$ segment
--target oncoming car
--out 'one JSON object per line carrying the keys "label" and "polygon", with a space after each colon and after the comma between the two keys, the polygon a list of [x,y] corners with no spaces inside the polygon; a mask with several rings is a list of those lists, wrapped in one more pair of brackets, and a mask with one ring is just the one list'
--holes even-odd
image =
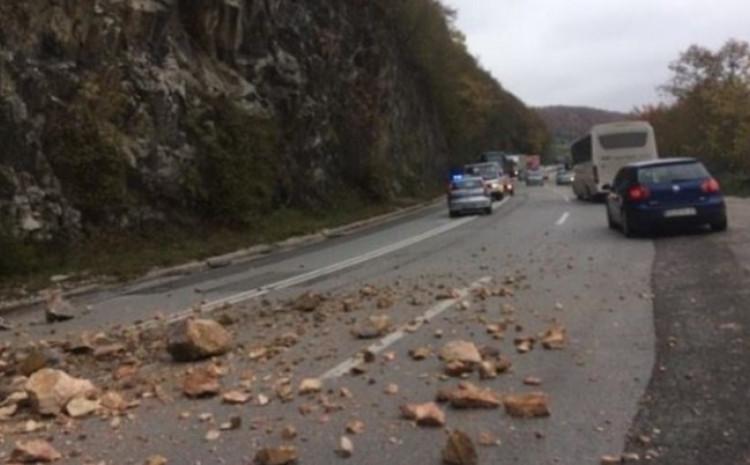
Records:
{"label": "oncoming car", "polygon": [[492,213],[492,200],[490,194],[481,177],[465,177],[457,176],[452,179],[449,185],[447,196],[448,207],[451,218],[464,213],[479,212],[488,215]]}
{"label": "oncoming car", "polygon": [[710,174],[703,164],[692,158],[666,158],[630,164],[620,169],[616,175],[606,202],[607,217],[610,228],[620,228],[626,236],[631,237],[638,234],[655,231],[666,225],[683,225],[687,226],[708,225],[715,231],[727,230],[727,219],[725,203],[719,184]]}

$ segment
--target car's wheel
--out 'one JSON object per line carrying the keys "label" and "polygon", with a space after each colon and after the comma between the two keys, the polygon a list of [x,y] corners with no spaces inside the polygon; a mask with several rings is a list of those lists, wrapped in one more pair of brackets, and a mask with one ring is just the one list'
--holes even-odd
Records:
{"label": "car's wheel", "polygon": [[451,218],[455,218],[459,216],[459,212],[451,210],[450,212],[449,210],[449,215]]}
{"label": "car's wheel", "polygon": [[485,215],[490,215],[494,212],[493,211],[492,207],[486,207],[483,212],[484,212]]}
{"label": "car's wheel", "polygon": [[711,230],[719,232],[726,231],[728,227],[728,221],[726,217],[725,217],[720,220],[716,222],[711,223]]}
{"label": "car's wheel", "polygon": [[633,228],[632,222],[628,217],[627,213],[625,211],[621,211],[620,220],[621,218],[620,225],[621,229],[625,237],[632,238],[637,236]]}
{"label": "car's wheel", "polygon": [[617,229],[617,225],[614,221],[611,214],[609,207],[606,208],[607,214],[607,219],[608,227],[613,230]]}

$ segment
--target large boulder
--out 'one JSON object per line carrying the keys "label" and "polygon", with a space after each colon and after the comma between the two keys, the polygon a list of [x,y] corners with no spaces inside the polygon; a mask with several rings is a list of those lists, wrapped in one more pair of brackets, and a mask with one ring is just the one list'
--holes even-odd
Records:
{"label": "large boulder", "polygon": [[58,415],[73,398],[83,397],[97,389],[89,380],[75,378],[60,370],[46,368],[36,372],[29,378],[24,387],[35,410],[42,415]]}
{"label": "large boulder", "polygon": [[212,356],[224,354],[232,348],[233,337],[222,325],[212,320],[200,319],[189,319],[173,324],[169,329],[168,334],[167,349],[175,361],[192,361],[204,359]]}

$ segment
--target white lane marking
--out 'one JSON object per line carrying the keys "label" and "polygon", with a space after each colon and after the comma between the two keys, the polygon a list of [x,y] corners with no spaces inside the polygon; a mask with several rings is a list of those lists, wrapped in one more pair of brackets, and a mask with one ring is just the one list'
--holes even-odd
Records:
{"label": "white lane marking", "polygon": [[468,296],[471,291],[489,283],[492,277],[483,277],[473,283],[469,286],[458,291],[458,297],[453,299],[443,301],[430,308],[423,314],[408,324],[403,325],[396,331],[387,335],[375,343],[363,349],[358,354],[348,358],[326,372],[319,377],[322,380],[338,378],[351,371],[351,369],[363,362],[359,356],[362,352],[368,351],[375,355],[377,355],[403,338],[407,335],[407,327],[411,333],[418,329],[426,323],[438,316]]}
{"label": "white lane marking", "polygon": [[[260,287],[207,302],[197,307],[192,308],[167,316],[164,321],[171,323],[185,319],[197,313],[209,313],[216,310],[257,298],[276,290],[281,290],[331,274],[383,256],[447,232],[477,219],[480,216],[470,216],[454,220],[420,234],[367,253],[286,279],[271,283]],[[148,321],[136,326],[144,328],[156,325],[160,323],[156,321]],[[498,208],[508,201],[510,197],[506,197],[500,202],[493,205],[493,209]]]}
{"label": "white lane marking", "polygon": [[566,212],[557,220],[556,225],[559,226],[563,225],[567,220],[570,216],[570,212]]}

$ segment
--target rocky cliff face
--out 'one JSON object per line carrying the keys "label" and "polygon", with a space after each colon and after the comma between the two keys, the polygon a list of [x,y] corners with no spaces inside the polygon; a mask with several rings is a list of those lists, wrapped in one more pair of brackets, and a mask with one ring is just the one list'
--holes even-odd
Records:
{"label": "rocky cliff face", "polygon": [[337,197],[349,194],[384,199],[415,194],[434,182],[447,163],[446,150],[431,105],[409,73],[386,18],[385,2],[362,0],[326,0],[306,2],[279,0],[9,0],[0,2],[0,228],[16,237],[43,240],[59,237],[77,237],[89,227],[136,228],[165,221],[193,222],[200,218],[247,221],[265,210],[280,206],[335,207]]}

